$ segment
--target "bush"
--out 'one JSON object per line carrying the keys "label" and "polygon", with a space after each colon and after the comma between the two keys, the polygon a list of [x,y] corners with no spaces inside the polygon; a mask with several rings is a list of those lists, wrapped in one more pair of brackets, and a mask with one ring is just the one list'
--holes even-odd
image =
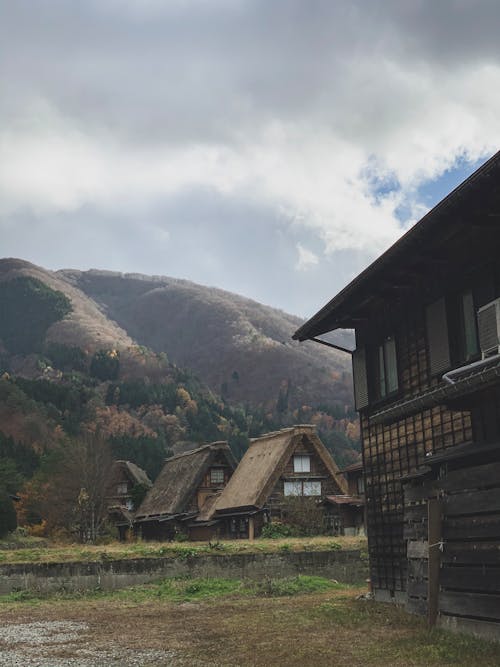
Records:
{"label": "bush", "polygon": [[293,532],[291,527],[278,521],[274,521],[265,525],[262,529],[261,533],[261,537],[266,538],[275,539],[279,538],[292,536]]}

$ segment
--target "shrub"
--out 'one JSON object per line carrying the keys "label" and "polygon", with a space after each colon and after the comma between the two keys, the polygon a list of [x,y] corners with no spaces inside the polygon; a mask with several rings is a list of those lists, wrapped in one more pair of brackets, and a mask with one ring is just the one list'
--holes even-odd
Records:
{"label": "shrub", "polygon": [[293,532],[291,527],[278,521],[274,521],[265,525],[262,529],[261,536],[264,538],[268,538],[273,539],[292,536]]}

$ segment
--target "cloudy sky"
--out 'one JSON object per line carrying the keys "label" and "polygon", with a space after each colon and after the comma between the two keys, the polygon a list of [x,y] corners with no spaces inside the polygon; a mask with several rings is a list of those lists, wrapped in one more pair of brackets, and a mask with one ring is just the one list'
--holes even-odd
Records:
{"label": "cloudy sky", "polygon": [[493,0],[0,0],[0,256],[22,257],[48,268],[96,268],[176,276],[234,291],[303,316],[310,315],[500,146],[500,4]]}

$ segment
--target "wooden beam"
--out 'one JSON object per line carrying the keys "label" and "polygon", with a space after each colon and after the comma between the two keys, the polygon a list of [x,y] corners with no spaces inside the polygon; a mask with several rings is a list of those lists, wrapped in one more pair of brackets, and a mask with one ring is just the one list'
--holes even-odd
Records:
{"label": "wooden beam", "polygon": [[439,583],[442,537],[442,512],[441,501],[435,498],[430,498],[427,503],[428,519],[428,582],[427,598],[428,602],[428,624],[431,629],[436,625],[439,609]]}

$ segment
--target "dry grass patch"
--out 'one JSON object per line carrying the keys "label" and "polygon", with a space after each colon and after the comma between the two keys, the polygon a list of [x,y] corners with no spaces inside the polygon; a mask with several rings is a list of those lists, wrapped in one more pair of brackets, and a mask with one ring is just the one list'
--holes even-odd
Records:
{"label": "dry grass patch", "polygon": [[[429,633],[422,620],[409,615],[395,606],[356,599],[362,589],[358,587],[329,586],[327,590],[299,594],[260,596],[255,592],[251,594],[230,584],[226,588],[220,583],[211,588],[218,594],[188,600],[177,591],[177,599],[166,596],[105,595],[98,597],[87,596],[78,601],[57,599],[40,602],[35,606],[18,603],[3,604],[0,608],[1,625],[31,621],[68,621],[87,624],[86,645],[98,652],[113,646],[123,646],[131,657],[144,650],[169,653],[168,661],[155,661],[156,667],[167,667],[203,665],[210,667],[439,667],[448,665],[456,667],[498,667],[500,663],[500,646],[438,631]],[[70,645],[63,647],[69,656],[74,648]]]}

